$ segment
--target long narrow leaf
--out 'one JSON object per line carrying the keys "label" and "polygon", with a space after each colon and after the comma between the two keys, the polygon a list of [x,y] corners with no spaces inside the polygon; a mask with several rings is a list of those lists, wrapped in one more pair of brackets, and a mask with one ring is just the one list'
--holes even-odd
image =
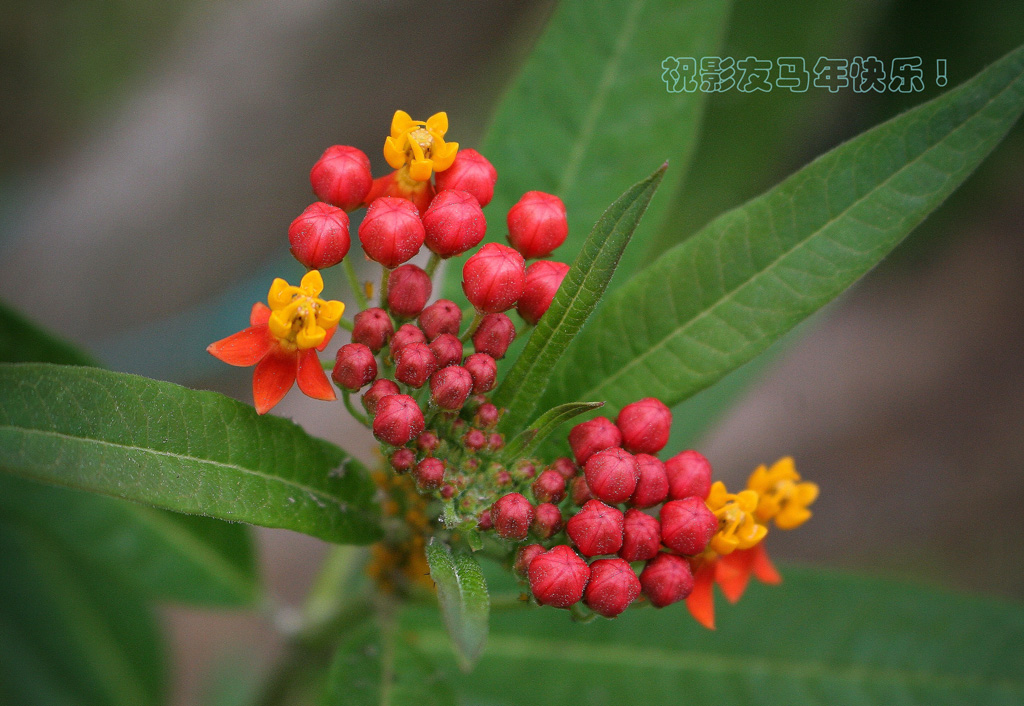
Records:
{"label": "long narrow leaf", "polygon": [[510,464],[517,458],[529,456],[554,430],[570,419],[583,413],[597,409],[603,406],[604,402],[581,402],[564,404],[547,411],[538,418],[511,441],[504,450],[502,456],[503,463]]}
{"label": "long narrow leaf", "polygon": [[486,643],[488,628],[490,603],[485,579],[478,563],[470,554],[454,554],[446,544],[432,538],[426,549],[431,578],[435,583],[442,614],[461,666],[467,672],[480,656]]}

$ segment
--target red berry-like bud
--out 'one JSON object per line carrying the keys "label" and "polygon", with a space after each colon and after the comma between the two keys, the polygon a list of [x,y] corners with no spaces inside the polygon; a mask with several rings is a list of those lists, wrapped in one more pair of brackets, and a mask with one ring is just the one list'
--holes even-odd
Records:
{"label": "red berry-like bud", "polygon": [[550,469],[559,473],[567,482],[576,476],[579,469],[573,462],[572,460],[566,457],[557,458],[551,465]]}
{"label": "red berry-like bud", "polygon": [[587,484],[594,496],[609,503],[618,503],[627,501],[635,490],[639,476],[639,467],[634,456],[619,447],[597,452],[588,459],[584,468]]}
{"label": "red berry-like bud", "polygon": [[566,481],[557,471],[551,470],[547,470],[540,474],[536,479],[532,485],[532,489],[534,496],[538,502],[545,503],[558,503],[565,497],[566,489]]}
{"label": "red berry-like bud", "polygon": [[488,435],[487,438],[487,445],[489,450],[496,451],[503,448],[505,444],[504,435],[495,432]]}
{"label": "red berry-like bud", "polygon": [[476,246],[483,240],[486,232],[486,219],[478,202],[469,192],[458,190],[442,190],[432,201],[423,218],[425,233],[425,243],[430,250],[442,258],[447,258],[463,253]]}
{"label": "red berry-like bud", "polygon": [[657,519],[636,509],[628,509],[624,516],[623,543],[618,555],[629,562],[650,560],[657,555],[661,544],[661,525]]}
{"label": "red berry-like bud", "polygon": [[461,409],[469,395],[472,387],[472,377],[466,369],[460,366],[448,366],[437,371],[430,377],[430,389],[432,399],[436,405],[442,409],[453,411]]}
{"label": "red berry-like bud", "polygon": [[387,299],[389,309],[396,317],[407,319],[415,317],[420,314],[430,297],[432,290],[431,280],[424,270],[415,265],[407,264],[399,267],[390,274]]}
{"label": "red berry-like bud", "polygon": [[525,539],[534,516],[533,507],[525,497],[518,493],[509,493],[498,499],[492,507],[491,512],[493,524],[498,535],[507,539],[521,540]]}
{"label": "red berry-like bud", "polygon": [[523,294],[517,304],[517,310],[520,316],[530,324],[536,324],[549,308],[559,287],[570,269],[568,264],[557,262],[541,260],[530,265],[526,271],[526,281]]}
{"label": "red berry-like bud", "polygon": [[448,500],[454,496],[456,492],[456,487],[451,484],[444,484],[440,491],[440,494],[443,499]]}
{"label": "red berry-like bud", "polygon": [[424,241],[425,233],[417,208],[410,200],[394,197],[382,197],[377,199],[370,205],[358,231],[359,238],[367,257],[388,268],[393,268],[407,261],[417,253]]}
{"label": "red berry-like bud", "polygon": [[507,220],[509,241],[527,260],[547,256],[564,242],[568,233],[566,210],[563,202],[557,196],[537,191],[529,191],[508,211]]}
{"label": "red berry-like bud", "polygon": [[428,346],[423,343],[410,343],[397,352],[396,358],[395,379],[414,388],[421,388],[437,368],[436,358]]}
{"label": "red berry-like bud", "polygon": [[481,207],[486,206],[492,199],[497,176],[497,171],[487,159],[476,150],[465,148],[460,150],[451,166],[442,172],[436,173],[435,178],[438,190],[461,190],[472,194]]}
{"label": "red berry-like bud", "polygon": [[405,347],[414,343],[426,344],[426,338],[421,330],[413,324],[403,324],[394,334],[391,339],[391,352],[392,356],[397,358],[398,353]]}
{"label": "red berry-like bud", "polygon": [[513,307],[523,292],[525,284],[525,265],[522,255],[511,248],[495,243],[489,243],[468,259],[463,268],[463,289],[467,297],[477,310],[486,313],[496,313],[505,311]]}
{"label": "red berry-like bud", "polygon": [[538,603],[559,608],[568,608],[579,601],[582,597],[590,576],[590,566],[567,545],[557,545],[550,550],[534,557],[528,566],[528,574],[531,590]]}
{"label": "red berry-like bud", "polygon": [[365,345],[358,343],[349,343],[339,349],[336,356],[336,362],[331,375],[333,381],[341,387],[350,391],[357,391],[366,385],[374,381],[377,375],[377,364],[373,352]]}
{"label": "red berry-like bud", "polygon": [[487,445],[487,437],[481,430],[475,429],[470,429],[463,437],[463,445],[468,449],[472,451],[478,451]]}
{"label": "red berry-like bud", "polygon": [[422,490],[428,490],[440,488],[444,479],[445,468],[444,464],[441,460],[431,457],[422,460],[416,466],[413,472],[418,487]]}
{"label": "red berry-like bud", "polygon": [[373,353],[377,353],[386,345],[394,333],[394,329],[391,319],[382,308],[369,308],[355,315],[351,341],[367,346]]}
{"label": "red berry-like bud", "polygon": [[560,531],[562,527],[562,516],[560,511],[555,504],[545,502],[540,504],[535,508],[534,519],[531,526],[534,533],[539,537],[543,539],[548,539]]}
{"label": "red berry-like bud", "polygon": [[309,269],[324,269],[339,264],[348,252],[351,244],[349,233],[349,218],[343,210],[322,202],[315,202],[306,208],[290,225],[288,232],[291,252],[298,261]]}
{"label": "red berry-like bud", "polygon": [[414,452],[410,449],[406,448],[400,448],[390,455],[389,460],[391,465],[395,470],[399,474],[405,473],[412,469],[415,464],[416,460]]}
{"label": "red berry-like bud", "polygon": [[425,308],[419,316],[418,322],[428,341],[432,341],[442,334],[451,334],[458,337],[461,324],[462,316],[461,309],[452,301],[445,299],[440,299]]}
{"label": "red berry-like bud", "polygon": [[655,607],[662,608],[685,599],[693,589],[694,579],[688,562],[680,557],[665,553],[661,553],[648,562],[640,575],[640,581],[643,593]]}
{"label": "red berry-like bud", "polygon": [[516,477],[523,480],[533,479],[536,475],[536,466],[528,461],[521,460],[517,462],[513,470]]}
{"label": "red berry-like bud", "polygon": [[478,425],[485,429],[494,427],[500,419],[500,413],[497,407],[490,403],[484,403],[477,409],[475,417]]}
{"label": "red berry-like bud", "polygon": [[621,442],[621,433],[615,425],[608,419],[604,417],[596,417],[596,418],[583,422],[573,427],[568,436],[568,440],[577,464],[583,466],[594,453],[610,448],[619,446]]}
{"label": "red berry-like bud", "polygon": [[584,475],[576,475],[570,483],[570,497],[574,505],[582,506],[586,503],[594,498],[588,486]]}
{"label": "red berry-like bud", "polygon": [[662,506],[660,513],[663,543],[676,553],[693,556],[704,551],[718,527],[717,517],[707,507],[700,497],[690,497],[679,500],[671,500]]}
{"label": "red berry-like bud", "polygon": [[493,313],[483,317],[477,329],[472,336],[475,350],[479,353],[484,353],[497,360],[502,358],[515,338],[516,333],[514,324],[505,314]]}
{"label": "red berry-like bud", "polygon": [[531,544],[521,548],[517,553],[513,568],[516,574],[526,578],[529,566],[533,559],[545,552],[544,548],[539,544]]}
{"label": "red berry-like bud", "polygon": [[620,614],[641,594],[641,583],[628,563],[621,558],[598,559],[591,563],[591,576],[584,595],[584,603],[595,612],[607,618],[613,618]]}
{"label": "red berry-like bud", "polygon": [[624,517],[622,512],[597,500],[589,500],[580,511],[567,522],[567,533],[584,556],[591,556],[617,553],[622,546]]}
{"label": "red berry-like bud", "polygon": [[462,360],[463,352],[463,344],[455,335],[446,333],[439,336],[430,343],[429,347],[434,354],[439,368],[456,365]]}
{"label": "red berry-like bud", "polygon": [[482,353],[476,353],[466,358],[464,366],[470,373],[473,379],[473,394],[480,394],[485,393],[493,389],[496,380],[497,370],[496,362],[492,356]]}
{"label": "red berry-like bud", "polygon": [[653,456],[646,454],[636,454],[636,459],[640,472],[636,488],[629,502],[635,507],[642,508],[648,508],[663,502],[668,494],[668,480],[664,465],[660,460]]}
{"label": "red berry-like bud", "polygon": [[349,212],[362,205],[372,185],[371,165],[368,156],[360,150],[350,146],[335,145],[327,149],[311,169],[310,179],[313,190],[318,199]]}
{"label": "red berry-like bud", "polygon": [[376,414],[372,425],[374,434],[377,439],[393,446],[400,446],[404,445],[424,431],[424,419],[421,411],[413,398],[407,395],[398,394],[384,397],[378,401]]}
{"label": "red berry-like bud", "polygon": [[438,437],[433,431],[426,431],[417,437],[416,445],[419,450],[425,453],[430,453],[436,450],[441,442]]}
{"label": "red berry-like bud", "polygon": [[361,398],[364,408],[371,416],[375,415],[379,401],[386,396],[399,394],[400,390],[396,383],[388,379],[380,379],[375,381]]}
{"label": "red berry-like bud", "polygon": [[477,529],[483,531],[489,530],[493,528],[493,524],[490,509],[483,511],[478,515]]}
{"label": "red berry-like bud", "polygon": [[499,470],[495,475],[495,481],[498,486],[505,486],[511,484],[513,479],[511,475],[508,471],[504,470]]}
{"label": "red berry-like bud", "polygon": [[616,424],[622,433],[624,448],[633,453],[641,453],[656,454],[668,443],[672,419],[671,410],[658,399],[649,397],[627,405],[621,410],[616,420]]}
{"label": "red berry-like bud", "polygon": [[686,450],[669,459],[665,464],[665,469],[669,484],[669,498],[674,499],[682,499],[693,496],[706,499],[710,491],[712,470],[711,465],[707,458],[695,450]]}

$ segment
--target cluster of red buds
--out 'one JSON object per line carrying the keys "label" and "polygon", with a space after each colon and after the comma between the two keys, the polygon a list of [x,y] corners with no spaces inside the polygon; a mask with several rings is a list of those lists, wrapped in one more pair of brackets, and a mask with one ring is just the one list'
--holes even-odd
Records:
{"label": "cluster of red buds", "polygon": [[[423,561],[409,559],[409,547],[422,551],[425,536],[439,532],[476,550],[488,543],[528,582],[534,602],[566,609],[581,604],[610,619],[641,600],[660,608],[684,599],[701,622],[712,626],[711,585],[717,582],[731,599],[738,596],[751,573],[768,582],[777,578],[761,546],[769,521],[787,529],[805,522],[818,488],[801,480],[789,458],[755,472],[746,491],[731,495],[720,482],[712,484],[710,463],[697,451],[685,451],[663,462],[656,456],[668,443],[672,412],[659,400],[649,397],[623,407],[614,423],[603,416],[576,425],[567,436],[572,455],[553,460],[508,457],[504,435],[497,430],[503,412],[491,400],[500,361],[518,334],[513,309],[524,330],[546,313],[570,266],[544,259],[563,243],[568,233],[566,210],[558,196],[529,191],[506,213],[508,246],[489,242],[465,260],[461,285],[471,307],[465,312],[450,299],[433,299],[433,273],[441,261],[477,249],[488,231],[483,209],[492,199],[498,173],[484,155],[443,139],[449,125],[443,112],[419,122],[398,110],[383,150],[394,172],[373,180],[367,155],[352,146],[330,146],[312,168],[309,180],[318,199],[293,221],[288,232],[292,254],[309,270],[298,287],[275,279],[265,304],[254,305],[249,328],[211,345],[208,351],[231,365],[255,365],[253,387],[256,409],[264,414],[296,383],[309,396],[330,401],[337,396],[318,357],[339,325],[351,331],[351,341],[338,349],[330,376],[352,415],[372,429],[387,463],[377,477],[386,514],[402,514],[406,528],[375,556],[370,572],[382,585],[401,586],[403,570],[412,582]],[[365,207],[357,236],[365,256],[383,267],[376,306],[371,306],[346,257],[350,249],[349,213]],[[319,299],[324,283],[318,271],[342,263],[363,309],[346,321],[342,302]],[[432,253],[424,268],[409,262],[425,246]],[[362,413],[350,399],[360,394]]]}

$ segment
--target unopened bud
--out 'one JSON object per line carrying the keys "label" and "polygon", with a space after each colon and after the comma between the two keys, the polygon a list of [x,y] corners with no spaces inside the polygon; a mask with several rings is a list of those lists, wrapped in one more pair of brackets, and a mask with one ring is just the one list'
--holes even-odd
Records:
{"label": "unopened bud", "polygon": [[415,454],[411,449],[405,448],[399,448],[389,456],[389,461],[392,467],[397,473],[402,474],[411,470],[415,464],[416,460]]}
{"label": "unopened bud", "polygon": [[430,378],[430,388],[432,401],[442,409],[453,411],[461,409],[469,395],[472,387],[472,379],[470,374],[464,367],[452,365],[436,371]]}
{"label": "unopened bud", "polygon": [[388,342],[394,333],[394,328],[390,317],[383,309],[374,307],[362,311],[355,315],[351,341],[367,346],[373,353],[378,353]]}
{"label": "unopened bud", "polygon": [[395,379],[414,388],[420,388],[426,383],[430,376],[437,368],[436,359],[433,353],[425,343],[410,343],[397,352],[396,358]]}
{"label": "unopened bud", "polygon": [[408,260],[416,254],[424,242],[425,233],[417,208],[412,202],[402,198],[390,197],[382,197],[377,199],[370,205],[358,231],[359,238],[366,256],[387,268],[394,268]]}
{"label": "unopened bud", "polygon": [[624,502],[629,499],[635,490],[639,475],[639,467],[634,456],[619,448],[613,448],[595,453],[587,460],[584,469],[588,487],[596,498],[612,504]]}
{"label": "unopened bud", "polygon": [[708,508],[700,497],[690,497],[679,500],[672,500],[664,504],[660,511],[662,542],[676,553],[692,556],[699,554],[704,551],[718,527],[717,517]]}
{"label": "unopened bud", "polygon": [[439,368],[456,365],[462,360],[463,354],[463,344],[455,335],[446,333],[434,339],[428,346],[434,354]]}
{"label": "unopened bud", "polygon": [[376,410],[380,399],[389,395],[396,395],[401,392],[397,384],[391,380],[382,378],[375,381],[363,395],[361,399],[364,409],[372,416],[376,415]]}
{"label": "unopened bud", "polygon": [[514,324],[509,317],[501,313],[492,313],[483,317],[472,338],[476,352],[486,354],[497,360],[502,358],[515,338],[516,333]]}
{"label": "unopened bud", "polygon": [[483,531],[489,530],[493,528],[493,524],[490,509],[482,511],[478,516],[477,520],[477,529]]}
{"label": "unopened bud", "polygon": [[470,373],[473,379],[473,394],[480,394],[485,393],[493,389],[496,380],[497,370],[496,361],[489,355],[482,353],[476,353],[466,358],[464,366]]}
{"label": "unopened bud", "polygon": [[315,202],[306,208],[290,225],[288,233],[291,252],[298,261],[309,269],[323,269],[331,267],[341,262],[350,249],[349,218],[343,210],[322,202]]}
{"label": "unopened bud", "polygon": [[583,422],[573,427],[568,436],[568,440],[577,464],[583,466],[594,453],[610,448],[617,447],[621,444],[621,433],[615,425],[608,419],[604,417],[596,417],[596,418]]}
{"label": "unopened bud", "polygon": [[586,482],[585,476],[581,474],[574,477],[570,483],[570,497],[574,505],[582,506],[586,503],[594,498]]}
{"label": "unopened bud", "polygon": [[358,343],[349,343],[339,349],[336,356],[336,362],[331,375],[335,383],[345,389],[353,392],[374,381],[377,375],[377,364],[373,352],[365,345]]}
{"label": "unopened bud", "polygon": [[557,196],[537,191],[529,191],[508,211],[507,220],[509,242],[527,259],[546,257],[564,242],[568,233],[566,210],[563,202]]}
{"label": "unopened bud", "polygon": [[693,450],[686,450],[674,456],[664,463],[669,485],[669,499],[682,499],[693,496],[706,499],[711,489],[712,468],[708,459],[698,452]]}
{"label": "unopened bud", "polygon": [[438,190],[461,190],[472,194],[481,207],[486,206],[492,199],[497,176],[497,171],[489,161],[476,150],[465,148],[460,150],[451,166],[446,170],[436,173],[435,179]]}
{"label": "unopened bud", "polygon": [[492,507],[491,512],[493,525],[498,535],[507,539],[521,540],[525,539],[534,515],[533,507],[525,497],[518,493],[509,493],[498,499]]}
{"label": "unopened bud", "polygon": [[391,355],[396,358],[399,352],[408,345],[415,343],[426,344],[426,339],[423,332],[418,327],[410,323],[408,324],[403,324],[394,334],[391,339]]}
{"label": "unopened bud", "polygon": [[624,513],[597,500],[589,500],[581,510],[568,521],[566,531],[583,556],[592,556],[617,553],[622,546]]}
{"label": "unopened bud", "polygon": [[371,165],[368,156],[356,147],[336,145],[326,150],[312,168],[310,174],[311,186],[318,199],[346,211],[351,211],[361,206],[370,190],[373,180],[371,173]]}
{"label": "unopened bud", "polygon": [[372,425],[374,434],[377,439],[393,446],[403,446],[424,431],[424,419],[421,411],[413,398],[407,395],[398,394],[384,397],[377,402],[377,410]]}
{"label": "unopened bud", "polygon": [[648,561],[640,576],[640,580],[643,593],[655,607],[662,608],[684,599],[692,592],[694,582],[692,572],[688,562],[680,557],[665,553],[660,553],[653,559]]}
{"label": "unopened bud", "polygon": [[484,238],[486,231],[486,220],[479,203],[469,192],[458,190],[442,190],[435,196],[423,217],[425,232],[425,243],[430,250],[442,258],[448,258],[465,252],[478,245]]}
{"label": "unopened bud", "polygon": [[458,337],[461,324],[462,316],[461,309],[452,301],[445,299],[440,299],[425,308],[419,316],[418,322],[428,341],[432,341],[442,334],[451,334]]}
{"label": "unopened bud", "polygon": [[534,496],[538,502],[545,503],[558,503],[565,497],[566,489],[566,482],[562,475],[553,470],[547,470],[540,474],[532,484],[532,489]]}
{"label": "unopened bud", "polygon": [[440,443],[438,436],[433,431],[425,431],[417,437],[416,445],[419,450],[425,453],[431,453],[437,449]]}
{"label": "unopened bud", "polygon": [[490,403],[483,403],[477,410],[475,416],[475,420],[478,425],[485,429],[493,428],[500,419],[500,413],[497,407]]}
{"label": "unopened bud", "polygon": [[545,549],[539,544],[532,544],[522,547],[517,553],[513,568],[516,574],[525,578],[527,575],[529,566],[533,559],[544,553]]}
{"label": "unopened bud", "polygon": [[511,484],[513,479],[510,473],[506,470],[500,470],[495,473],[495,483],[500,487],[506,486]]}
{"label": "unopened bud", "polygon": [[629,562],[644,561],[654,558],[658,553],[661,543],[661,525],[657,519],[636,509],[630,509],[625,512],[623,531],[623,543],[618,555]]}
{"label": "unopened bud", "polygon": [[505,444],[504,436],[499,433],[495,432],[487,435],[487,446],[490,451],[497,451],[503,448]]}
{"label": "unopened bud", "polygon": [[567,482],[578,474],[579,469],[572,460],[566,457],[559,457],[550,466],[551,470],[558,472]]}
{"label": "unopened bud", "polygon": [[481,430],[475,429],[470,429],[463,437],[463,444],[465,448],[471,451],[478,451],[484,448],[487,444],[487,437]]}
{"label": "unopened bud", "polygon": [[422,490],[430,490],[440,488],[444,480],[445,466],[441,460],[431,457],[424,459],[417,464],[413,472],[418,488]]}
{"label": "unopened bud", "polygon": [[639,580],[628,563],[621,558],[597,559],[590,564],[591,576],[584,595],[584,603],[595,612],[607,618],[613,618],[619,615],[634,601],[640,596],[641,585]]}
{"label": "unopened bud", "polygon": [[635,456],[640,473],[636,488],[629,502],[636,508],[648,508],[663,502],[668,494],[668,481],[664,464],[658,459],[651,455],[642,453]]}
{"label": "unopened bud", "polygon": [[548,502],[544,502],[536,506],[534,513],[534,517],[531,528],[535,535],[543,539],[548,539],[558,533],[562,528],[562,515],[557,505]]}
{"label": "unopened bud", "polygon": [[549,308],[562,282],[570,269],[568,264],[552,261],[540,260],[527,267],[524,291],[517,304],[517,311],[524,320],[531,324],[536,324]]}
{"label": "unopened bud", "polygon": [[590,576],[590,569],[586,562],[567,545],[557,545],[550,550],[534,557],[528,566],[528,574],[531,590],[538,603],[559,608],[569,608],[581,599]]}
{"label": "unopened bud", "polygon": [[389,280],[387,299],[388,307],[393,314],[400,319],[409,319],[418,316],[422,311],[430,297],[432,290],[431,280],[424,270],[415,265],[407,264],[395,269],[391,274]]}
{"label": "unopened bud", "polygon": [[467,297],[477,310],[484,313],[496,313],[505,311],[513,307],[523,292],[525,284],[525,265],[522,255],[511,248],[495,243],[489,243],[468,259],[463,268],[463,289]]}
{"label": "unopened bud", "polygon": [[633,453],[656,454],[667,444],[671,428],[672,414],[668,407],[658,399],[649,397],[627,405],[621,410],[616,420],[616,424],[622,433],[624,448]]}

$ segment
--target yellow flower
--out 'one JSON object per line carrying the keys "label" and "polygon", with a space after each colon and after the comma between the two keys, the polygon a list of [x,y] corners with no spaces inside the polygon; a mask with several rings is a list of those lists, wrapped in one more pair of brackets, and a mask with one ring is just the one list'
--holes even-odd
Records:
{"label": "yellow flower", "polygon": [[738,549],[748,549],[759,543],[767,533],[767,528],[757,522],[754,517],[754,513],[758,506],[758,493],[748,489],[736,494],[728,493],[723,482],[717,481],[712,486],[706,502],[708,507],[718,519],[719,527],[710,543],[710,548],[720,555],[726,555]]}
{"label": "yellow flower", "polygon": [[806,508],[814,502],[820,492],[818,486],[811,482],[802,482],[791,457],[782,457],[769,468],[762,464],[751,474],[747,485],[748,489],[758,492],[759,500],[755,514],[758,522],[765,523],[773,520],[779,529],[794,529],[810,518],[812,513]]}
{"label": "yellow flower", "polygon": [[459,145],[455,142],[445,142],[443,138],[448,129],[448,120],[445,112],[436,113],[426,121],[414,121],[406,112],[399,110],[394,114],[390,136],[385,139],[384,156],[391,167],[397,170],[409,164],[409,177],[416,181],[428,181],[433,171],[439,172],[448,169],[454,161]]}
{"label": "yellow flower", "polygon": [[268,323],[270,332],[284,344],[293,345],[301,350],[319,347],[325,340],[329,331],[338,325],[344,311],[344,303],[333,300],[326,301],[319,298],[324,286],[322,277],[317,270],[311,270],[304,275],[299,286],[292,286],[280,278],[275,278],[269,290],[268,301],[271,311]]}

